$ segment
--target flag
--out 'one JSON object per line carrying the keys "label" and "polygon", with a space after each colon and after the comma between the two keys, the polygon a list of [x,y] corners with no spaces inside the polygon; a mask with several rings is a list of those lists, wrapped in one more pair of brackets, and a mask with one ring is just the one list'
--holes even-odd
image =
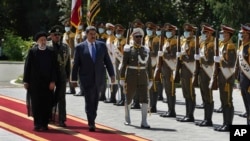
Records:
{"label": "flag", "polygon": [[92,21],[93,22],[95,17],[100,11],[100,0],[91,0],[90,6],[88,10],[87,17],[87,23],[88,25],[92,25]]}
{"label": "flag", "polygon": [[82,19],[82,0],[72,0],[71,11],[71,23],[76,29],[80,23]]}

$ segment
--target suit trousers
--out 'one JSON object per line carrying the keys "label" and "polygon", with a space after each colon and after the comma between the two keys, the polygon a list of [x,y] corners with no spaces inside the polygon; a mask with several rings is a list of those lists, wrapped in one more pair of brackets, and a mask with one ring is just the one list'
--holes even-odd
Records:
{"label": "suit trousers", "polygon": [[95,125],[95,118],[96,120],[98,106],[99,98],[98,90],[96,86],[93,86],[89,87],[84,87],[85,97],[85,110],[87,117],[88,121],[88,125]]}

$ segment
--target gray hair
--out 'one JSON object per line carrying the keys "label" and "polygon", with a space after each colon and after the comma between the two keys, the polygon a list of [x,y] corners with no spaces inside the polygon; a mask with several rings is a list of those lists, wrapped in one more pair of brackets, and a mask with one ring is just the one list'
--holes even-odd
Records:
{"label": "gray hair", "polygon": [[92,30],[97,31],[95,27],[96,26],[87,26],[86,29],[86,34],[90,33],[88,32]]}

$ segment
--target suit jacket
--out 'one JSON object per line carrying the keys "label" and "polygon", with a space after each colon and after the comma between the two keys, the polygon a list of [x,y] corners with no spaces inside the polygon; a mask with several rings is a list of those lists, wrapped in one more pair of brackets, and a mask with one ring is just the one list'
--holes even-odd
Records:
{"label": "suit jacket", "polygon": [[110,77],[115,75],[114,73],[114,69],[110,58],[107,51],[107,48],[104,42],[99,41],[95,41],[96,53],[96,60],[94,63],[91,57],[91,55],[88,48],[88,44],[86,40],[85,41],[77,45],[76,44],[75,51],[74,60],[72,72],[72,81],[77,81],[78,76],[79,76],[81,84],[84,88],[93,87],[95,84],[98,89],[98,91],[100,90],[100,86],[104,84],[104,80],[103,79],[106,71],[105,68],[106,68],[108,72]]}

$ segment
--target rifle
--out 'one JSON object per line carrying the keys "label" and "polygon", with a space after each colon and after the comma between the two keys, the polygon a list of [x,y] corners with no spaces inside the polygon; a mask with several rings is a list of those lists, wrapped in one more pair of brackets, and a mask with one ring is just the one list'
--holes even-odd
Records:
{"label": "rifle", "polygon": [[[194,75],[192,79],[192,82],[194,87],[198,87],[199,86],[198,81],[198,77],[200,64],[199,60],[196,60],[195,63],[195,68]],[[199,54],[199,30],[197,27],[196,34],[195,49],[195,54]]]}
{"label": "rifle", "polygon": [[[221,65],[217,62],[214,62],[214,66],[213,73],[212,77],[210,81],[209,88],[213,90],[217,90],[218,89],[217,78],[219,69],[219,65]],[[216,30],[215,45],[215,55],[218,56],[219,56],[219,35],[218,30]]]}
{"label": "rifle", "polygon": [[[158,56],[157,61],[157,63],[154,74],[154,80],[156,81],[160,81],[161,77],[160,79],[161,68],[163,61],[163,60],[162,56]],[[164,37],[165,33],[164,35],[164,30],[162,30],[161,33],[159,47],[159,51],[163,51],[162,50],[164,43]]]}
{"label": "rifle", "polygon": [[130,36],[133,30],[132,24],[130,22],[129,24],[126,37],[126,44],[129,45],[130,43]]}
{"label": "rifle", "polygon": [[[236,58],[236,63],[235,63],[235,77],[239,81],[241,79],[239,78],[239,57],[238,57],[238,53],[236,55],[237,58]],[[238,44],[238,49],[237,50],[239,50],[240,47],[242,43],[242,40],[238,39],[238,43],[237,44]],[[238,52],[238,51],[237,51]]]}
{"label": "rifle", "polygon": [[[174,82],[176,83],[180,83],[180,75],[179,71],[181,67],[181,61],[179,56],[177,59],[177,63],[175,72],[174,76],[175,74],[174,78]],[[178,29],[177,42],[177,52],[180,52],[181,51],[180,38],[180,29]]]}

